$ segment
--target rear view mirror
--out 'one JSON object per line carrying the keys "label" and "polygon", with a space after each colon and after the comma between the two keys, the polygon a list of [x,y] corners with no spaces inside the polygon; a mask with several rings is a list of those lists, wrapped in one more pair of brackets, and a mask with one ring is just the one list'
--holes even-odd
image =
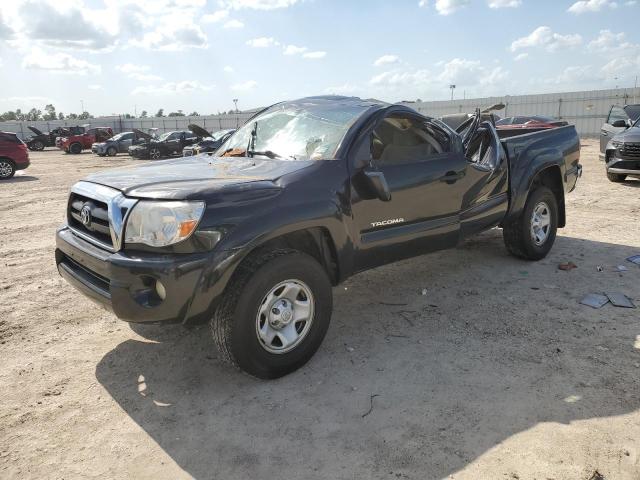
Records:
{"label": "rear view mirror", "polygon": [[385,177],[383,173],[379,171],[371,170],[363,170],[364,174],[368,184],[371,189],[380,200],[385,201],[391,201],[391,192],[388,185]]}
{"label": "rear view mirror", "polygon": [[613,127],[620,128],[624,128],[628,126],[627,121],[620,119],[615,121],[612,124]]}

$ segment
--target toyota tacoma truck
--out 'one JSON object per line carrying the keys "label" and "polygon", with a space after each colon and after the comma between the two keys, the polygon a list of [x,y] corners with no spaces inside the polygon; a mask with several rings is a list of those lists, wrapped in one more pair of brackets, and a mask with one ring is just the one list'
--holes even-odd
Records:
{"label": "toyota tacoma truck", "polygon": [[72,187],[67,206],[67,223],[57,229],[55,259],[60,274],[76,288],[126,321],[152,323],[209,321],[212,339],[224,359],[259,378],[278,378],[304,365],[319,347],[327,331],[332,311],[332,288],[357,273],[389,262],[457,246],[466,237],[499,225],[508,251],[525,260],[539,260],[546,256],[555,241],[557,228],[565,227],[565,195],[574,189],[581,173],[579,137],[571,125],[501,140],[493,124],[474,114],[454,131],[442,122],[417,113],[409,107],[347,97],[322,96],[276,104],[256,114],[212,156],[195,156],[92,174]]}

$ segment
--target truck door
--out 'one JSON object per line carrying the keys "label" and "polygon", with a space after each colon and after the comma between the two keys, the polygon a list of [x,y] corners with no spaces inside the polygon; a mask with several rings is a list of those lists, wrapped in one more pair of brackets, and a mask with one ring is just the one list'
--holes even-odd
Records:
{"label": "truck door", "polygon": [[[351,198],[356,244],[355,268],[359,271],[403,258],[457,245],[459,236],[459,215],[463,194],[459,184],[465,174],[467,163],[462,152],[453,147],[453,141],[443,129],[421,116],[404,112],[390,114],[379,121],[363,138],[357,151],[353,169]],[[383,199],[371,189],[371,172],[377,175],[381,174],[387,184],[391,199]]]}

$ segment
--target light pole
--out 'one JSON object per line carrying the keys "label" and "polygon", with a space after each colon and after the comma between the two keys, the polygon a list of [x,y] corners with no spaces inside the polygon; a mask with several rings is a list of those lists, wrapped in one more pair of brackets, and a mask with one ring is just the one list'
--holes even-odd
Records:
{"label": "light pole", "polygon": [[452,85],[449,85],[450,90],[451,88],[451,100],[453,100],[454,92],[454,88],[455,90],[456,86],[455,84],[451,84]]}
{"label": "light pole", "polygon": [[80,100],[81,104],[81,115],[84,111],[84,105],[83,100]]}
{"label": "light pole", "polygon": [[238,104],[238,99],[236,98],[234,99],[233,100],[233,101],[235,105],[235,112],[238,113],[237,102]]}

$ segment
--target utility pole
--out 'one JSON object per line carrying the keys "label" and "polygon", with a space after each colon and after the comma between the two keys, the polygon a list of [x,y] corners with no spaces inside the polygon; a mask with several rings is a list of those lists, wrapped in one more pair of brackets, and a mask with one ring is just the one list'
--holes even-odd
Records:
{"label": "utility pole", "polygon": [[134,104],[134,117],[138,118],[137,117],[137,104]]}
{"label": "utility pole", "polygon": [[234,99],[233,100],[233,101],[235,105],[235,112],[238,113],[237,102],[238,104],[238,99],[236,98]]}
{"label": "utility pole", "polygon": [[81,115],[84,111],[84,105],[83,100],[80,100],[81,104]]}
{"label": "utility pole", "polygon": [[452,85],[449,85],[450,90],[451,88],[451,100],[453,100],[454,94],[454,90],[456,87],[456,85],[455,84],[451,84]]}

